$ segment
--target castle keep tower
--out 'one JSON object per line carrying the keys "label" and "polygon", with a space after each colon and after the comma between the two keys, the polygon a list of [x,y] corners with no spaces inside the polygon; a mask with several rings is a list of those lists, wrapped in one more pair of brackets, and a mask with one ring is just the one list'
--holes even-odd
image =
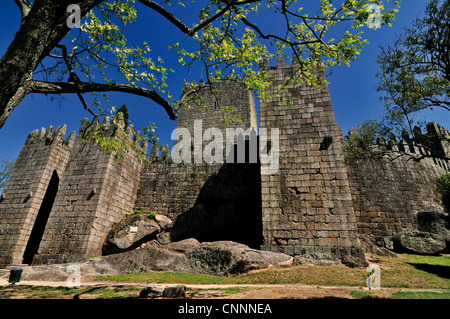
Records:
{"label": "castle keep tower", "polygon": [[12,264],[30,264],[37,251],[57,192],[59,188],[61,178],[68,162],[75,138],[75,133],[70,134],[65,141],[66,125],[54,129],[50,126],[47,130],[43,128],[30,133],[16,161],[0,199],[0,267]]}
{"label": "castle keep tower", "polygon": [[[123,149],[123,157],[116,159],[114,154],[105,152],[96,144],[90,141],[84,141],[80,136],[91,124],[88,119],[83,119],[80,130],[61,182],[50,217],[37,253],[32,264],[73,262],[83,260],[93,255],[97,256],[101,255],[102,245],[108,232],[114,223],[120,221],[126,213],[132,212],[137,192],[142,164],[132,149]],[[122,125],[112,124],[106,131],[107,135],[119,134],[118,130],[123,130],[124,124],[122,120]],[[136,148],[145,154],[147,147],[147,143],[140,145],[140,140],[135,139]],[[131,126],[123,137],[133,143],[133,132]],[[92,124],[98,126],[98,122]]]}
{"label": "castle keep tower", "polygon": [[[146,213],[155,212],[171,218],[175,222],[170,234],[173,241],[194,237],[201,241],[231,240],[246,244],[257,249],[262,243],[261,222],[260,168],[258,163],[229,163],[224,159],[228,156],[225,145],[226,130],[242,129],[243,131],[256,130],[257,121],[254,101],[252,92],[241,88],[238,83],[229,81],[207,85],[197,93],[194,100],[180,110],[176,129],[185,129],[191,136],[191,152],[190,161],[177,163],[170,157],[167,149],[157,159],[158,151],[153,148],[150,156],[153,162],[144,164],[135,207]],[[222,162],[208,163],[200,156],[210,142],[202,139],[203,135],[211,127],[221,132],[224,144]],[[221,108],[231,106],[235,109],[232,114],[241,121],[231,121],[227,123]],[[186,93],[190,88],[184,87]]]}
{"label": "castle keep tower", "polygon": [[[262,249],[282,252],[292,255],[311,253],[331,254],[339,258],[349,254],[364,257],[357,235],[357,227],[346,169],[342,162],[341,137],[341,130],[335,121],[327,85],[320,88],[306,85],[287,89],[282,91],[279,98],[273,97],[287,79],[298,71],[298,64],[286,65],[282,56],[275,67],[269,67],[267,61],[263,61],[260,67],[266,71],[272,79],[271,86],[267,89],[272,99],[260,103],[260,126],[268,129],[273,128],[280,128],[279,163],[278,173],[271,175],[261,175],[263,236],[264,242]],[[292,105],[284,106],[281,98],[292,101]],[[325,79],[323,72],[319,72],[320,76]]]}

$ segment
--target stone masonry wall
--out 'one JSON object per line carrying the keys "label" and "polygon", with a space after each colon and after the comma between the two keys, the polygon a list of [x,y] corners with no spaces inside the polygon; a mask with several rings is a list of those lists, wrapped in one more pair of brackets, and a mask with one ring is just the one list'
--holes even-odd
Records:
{"label": "stone masonry wall", "polygon": [[[261,217],[260,172],[258,163],[226,163],[226,129],[242,128],[244,131],[251,127],[256,129],[256,113],[253,97],[250,91],[241,89],[235,82],[222,82],[210,88],[208,86],[197,93],[200,98],[180,111],[177,128],[187,128],[192,136],[191,153],[191,162],[174,163],[167,149],[160,156],[154,148],[151,152],[152,163],[145,164],[142,175],[135,207],[147,213],[154,212],[168,216],[175,221],[171,234],[172,240],[194,237],[200,240],[235,240],[258,248],[261,242]],[[202,156],[197,163],[195,158],[210,141],[203,142],[201,136],[207,129],[213,127],[219,129],[223,136],[223,146],[224,152],[223,163],[206,163]],[[242,121],[226,123],[220,107],[233,105],[235,110],[233,114]],[[194,145],[194,135],[199,133],[200,137],[198,145]],[[194,127],[194,122],[201,124]]]}
{"label": "stone masonry wall", "polygon": [[22,264],[26,248],[39,211],[51,179],[54,173],[61,177],[68,161],[75,137],[74,132],[65,141],[66,125],[53,129],[54,128],[36,130],[30,133],[16,161],[0,199],[0,267],[10,264]]}
{"label": "stone masonry wall", "polygon": [[[78,137],[61,181],[60,187],[38,252],[32,264],[72,262],[83,260],[93,255],[97,256],[101,255],[101,248],[108,232],[114,224],[122,219],[126,213],[132,212],[137,192],[142,166],[141,162],[135,155],[134,151],[130,149],[125,152],[123,157],[116,161],[113,154],[107,154],[96,144],[84,141]],[[83,132],[89,120],[85,119],[79,132]],[[132,138],[130,129],[126,138]],[[145,147],[141,151],[145,153]]]}
{"label": "stone masonry wall", "polygon": [[[382,162],[366,162],[346,167],[342,161],[342,131],[335,121],[328,89],[303,85],[285,90],[279,98],[273,95],[298,69],[297,65],[286,65],[283,58],[279,58],[276,66],[269,66],[266,60],[260,65],[273,79],[267,92],[275,97],[260,103],[260,127],[268,130],[279,129],[278,171],[263,175],[264,163],[249,161],[248,155],[243,163],[236,163],[237,139],[234,135],[232,149],[226,150],[227,129],[258,129],[253,94],[231,81],[206,86],[197,93],[198,100],[180,111],[177,128],[187,128],[192,140],[187,149],[191,152],[190,161],[177,163],[167,147],[160,155],[156,147],[150,151],[150,162],[142,162],[132,150],[126,150],[123,158],[115,159],[114,154],[107,154],[97,145],[79,137],[91,123],[84,119],[76,141],[73,131],[65,141],[66,126],[37,130],[28,136],[0,198],[0,267],[13,264],[30,263],[37,264],[81,261],[92,255],[101,255],[102,244],[109,230],[127,214],[137,208],[145,213],[155,212],[170,217],[174,222],[170,235],[173,241],[194,237],[201,241],[232,240],[257,248],[297,255],[312,253],[330,254],[340,258],[346,255],[364,256],[359,239],[367,239],[389,248],[392,235],[418,229],[417,214],[440,206],[440,199],[434,187],[436,178],[450,167],[448,162],[434,158],[427,158],[418,163],[402,159]],[[208,128],[219,128],[223,138],[223,162],[207,163],[202,155],[209,142],[201,137]],[[440,134],[449,137],[450,132],[433,123],[427,126],[427,137],[416,130],[417,137],[437,152],[449,154],[449,145],[436,138]],[[134,141],[137,150],[146,154],[147,143],[140,144],[131,127],[124,134],[128,142]],[[393,146],[418,155],[424,151],[406,141]],[[261,146],[273,155],[276,150],[272,134],[268,142],[260,136]],[[220,107],[234,106],[234,111],[228,114],[241,120],[227,122]],[[106,133],[117,134],[119,126],[112,123]],[[232,162],[225,161],[231,150],[235,153]],[[251,145],[244,135],[246,155]],[[293,105],[284,105],[280,99],[289,100]],[[323,72],[315,71],[323,78]],[[184,93],[190,92],[185,85]]]}
{"label": "stone masonry wall", "polygon": [[428,212],[441,209],[441,199],[435,188],[436,184],[436,178],[444,174],[449,166],[445,160],[434,158],[425,158],[418,162],[413,161],[407,154],[417,156],[425,152],[418,146],[409,146],[400,141],[400,148],[405,155],[394,160],[385,159],[380,161],[367,161],[352,165],[348,167],[348,172],[354,208],[358,226],[358,232],[361,239],[367,240],[392,249],[391,237],[400,233],[418,230],[418,212]]}
{"label": "stone masonry wall", "polygon": [[[268,101],[260,103],[260,126],[267,129],[280,128],[279,170],[275,175],[261,175],[262,203],[262,215],[264,243],[261,248],[266,250],[279,251],[293,255],[309,253],[319,253],[332,254],[339,258],[345,255],[364,256],[358,239],[356,222],[346,168],[342,165],[341,131],[335,120],[327,86],[319,88],[303,85],[282,91],[280,96],[291,101],[293,105],[285,106],[275,97]],[[272,83],[267,92],[273,96],[283,83],[298,70],[298,65],[285,65],[284,58],[279,58],[277,66],[269,67],[266,60],[259,66],[265,69],[272,78]]]}
{"label": "stone masonry wall", "polygon": [[261,234],[262,225],[261,216],[260,172],[258,164],[209,164],[205,163],[197,164],[176,164],[170,158],[158,160],[144,166],[135,207],[145,213],[155,212],[170,217],[175,222],[171,232],[171,239],[175,241],[192,237],[196,238],[201,241],[224,240],[232,240],[243,243],[253,247],[259,247],[262,241]]}

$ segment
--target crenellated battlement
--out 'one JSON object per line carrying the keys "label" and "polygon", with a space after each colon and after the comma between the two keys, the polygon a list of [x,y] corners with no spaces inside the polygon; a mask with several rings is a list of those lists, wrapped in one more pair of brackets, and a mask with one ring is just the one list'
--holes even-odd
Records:
{"label": "crenellated battlement", "polygon": [[153,145],[150,151],[150,154],[148,158],[151,162],[162,161],[170,161],[172,160],[170,154],[170,152],[168,144],[166,144],[161,150],[161,152],[159,147],[155,145]]}
{"label": "crenellated battlement", "polygon": [[[383,138],[378,138],[372,147],[374,151],[381,151],[385,153],[385,157],[394,158],[404,155],[411,159],[422,160],[420,159],[429,158],[438,166],[447,170],[450,170],[450,163],[448,159],[450,152],[450,131],[444,127],[434,122],[429,122],[426,126],[427,131],[423,133],[420,127],[414,127],[412,136],[406,132],[403,131],[402,138],[399,142],[394,135],[391,135],[389,141],[387,141]],[[344,139],[348,139],[353,135],[357,134],[356,130],[352,128]],[[392,153],[386,153],[386,151],[392,151]]]}
{"label": "crenellated battlement", "polygon": [[67,126],[66,124],[59,126],[55,129],[51,126],[46,130],[43,126],[41,129],[37,129],[31,132],[28,136],[26,140],[25,145],[29,145],[33,144],[42,143],[46,145],[55,144],[63,144],[70,147],[73,147],[75,139],[75,132],[71,132],[67,139],[63,140],[66,134]]}
{"label": "crenellated battlement", "polygon": [[142,154],[146,154],[148,149],[148,141],[142,138],[139,131],[135,132],[133,124],[131,124],[125,128],[125,121],[119,114],[118,118],[113,120],[109,117],[104,118],[101,124],[97,118],[91,121],[87,118],[82,119],[78,134],[77,142],[83,140],[88,141],[90,137],[99,136],[99,135],[105,138],[118,138],[127,143],[134,146],[134,150]]}

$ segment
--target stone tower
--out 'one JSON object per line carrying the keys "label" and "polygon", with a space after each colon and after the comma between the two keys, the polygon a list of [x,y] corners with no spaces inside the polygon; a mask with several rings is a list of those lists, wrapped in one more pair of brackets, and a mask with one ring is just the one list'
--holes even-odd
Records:
{"label": "stone tower", "polygon": [[0,267],[11,264],[30,264],[37,250],[42,237],[57,192],[60,184],[60,180],[66,167],[73,145],[75,137],[74,131],[65,141],[66,125],[54,129],[50,127],[46,129],[36,130],[30,133],[16,161],[0,199]]}
{"label": "stone tower", "polygon": [[[83,140],[80,136],[91,124],[88,119],[83,119],[79,133],[62,179],[48,223],[33,264],[74,262],[83,260],[92,256],[101,256],[102,245],[113,224],[121,220],[126,213],[132,212],[137,192],[142,164],[133,149],[125,149],[123,156],[117,159],[113,153],[106,153],[96,144],[90,141]],[[118,134],[119,130],[123,130],[124,122],[121,126],[112,123],[105,133],[110,136]],[[137,150],[145,154],[147,149],[147,143],[140,144],[140,140],[134,137]],[[133,142],[133,134],[132,127],[130,126],[123,137],[129,142]],[[92,124],[99,126],[98,121]]]}
{"label": "stone tower", "polygon": [[[283,90],[278,98],[274,96],[286,79],[298,72],[299,66],[295,64],[287,65],[281,56],[276,66],[269,66],[267,61],[262,61],[260,67],[268,73],[272,80],[268,92],[272,98],[260,104],[260,127],[265,128],[279,128],[279,168],[277,174],[261,175],[263,234],[264,242],[261,248],[266,250],[279,251],[292,255],[311,253],[323,253],[340,258],[345,255],[364,256],[358,238],[356,222],[346,168],[342,162],[341,138],[342,134],[340,127],[336,124],[327,86],[319,87],[303,85]],[[282,98],[292,101],[290,106],[283,105]],[[322,71],[316,71],[321,78],[326,79]]]}
{"label": "stone tower", "polygon": [[[204,88],[195,93],[196,98],[180,111],[176,129],[183,129],[189,132],[191,140],[187,147],[191,147],[191,155],[187,163],[177,163],[173,161],[173,154],[179,140],[175,140],[172,157],[168,156],[169,151],[164,151],[159,158],[153,158],[152,162],[144,164],[135,207],[146,213],[154,212],[170,217],[174,222],[170,237],[175,241],[192,237],[199,239],[200,241],[231,240],[247,244],[258,249],[262,242],[261,225],[260,169],[258,162],[250,163],[227,162],[228,156],[225,139],[227,130],[231,130],[235,133],[256,129],[257,121],[254,101],[252,92],[246,89],[242,89],[238,83],[230,81],[211,84],[207,83]],[[223,153],[220,157],[222,161],[209,163],[200,156],[212,141],[202,139],[202,134],[213,128],[223,136]],[[227,123],[220,108],[233,106],[233,113],[240,121]],[[159,155],[157,150],[152,149],[153,155]],[[183,92],[189,92],[189,88],[185,86]],[[237,139],[233,138],[233,148]]]}

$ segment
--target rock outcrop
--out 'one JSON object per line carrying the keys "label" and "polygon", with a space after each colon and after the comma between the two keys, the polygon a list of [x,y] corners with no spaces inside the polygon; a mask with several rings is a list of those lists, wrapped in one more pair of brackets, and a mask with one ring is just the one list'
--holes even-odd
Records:
{"label": "rock outcrop", "polygon": [[161,240],[160,245],[171,241],[166,236],[166,230],[172,225],[172,221],[169,218],[162,215],[156,215],[154,219],[152,219],[142,214],[135,214],[124,219],[115,225],[109,232],[103,245],[102,250],[102,255],[109,255],[132,250],[152,240]]}
{"label": "rock outcrop", "polygon": [[[71,263],[70,265],[78,265],[82,276],[86,275],[107,274],[127,274],[157,271],[165,271],[206,274],[220,276],[226,276],[244,273],[254,269],[261,269],[276,265],[292,265],[293,257],[285,254],[252,249],[245,245],[229,241],[207,242],[201,243],[194,239],[188,239],[161,246],[150,246],[129,251],[90,259],[80,263]],[[24,267],[22,276],[23,280],[36,280],[65,281],[70,274],[67,268],[69,264],[48,265]]]}
{"label": "rock outcrop", "polygon": [[446,248],[446,243],[442,236],[434,234],[428,232],[412,231],[414,232],[405,233],[397,235],[392,238],[394,245],[394,251],[401,253],[404,252],[424,254],[435,254],[442,251]]}

